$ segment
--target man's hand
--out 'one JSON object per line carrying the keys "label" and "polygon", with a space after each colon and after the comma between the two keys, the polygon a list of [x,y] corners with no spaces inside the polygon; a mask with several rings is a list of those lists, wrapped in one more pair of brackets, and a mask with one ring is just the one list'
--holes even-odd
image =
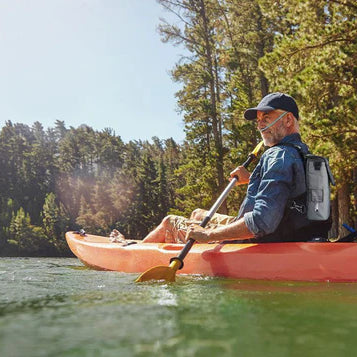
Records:
{"label": "man's hand", "polygon": [[193,239],[198,242],[203,243],[207,243],[210,241],[209,234],[209,229],[202,228],[202,227],[196,224],[191,224],[193,225],[190,225],[187,231],[185,239],[187,241],[192,238]]}
{"label": "man's hand", "polygon": [[230,174],[232,180],[236,175],[238,178],[237,185],[241,185],[249,183],[250,174],[248,170],[243,166],[239,166],[233,170]]}

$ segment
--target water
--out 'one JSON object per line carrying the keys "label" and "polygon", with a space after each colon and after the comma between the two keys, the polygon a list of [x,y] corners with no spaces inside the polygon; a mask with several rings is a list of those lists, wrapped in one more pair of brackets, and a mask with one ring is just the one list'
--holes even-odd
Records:
{"label": "water", "polygon": [[176,283],[145,283],[137,284],[133,282],[137,275],[87,270],[77,259],[29,258],[0,258],[0,357],[33,356],[181,356],[335,356],[354,355],[357,345],[357,284],[305,283],[250,281],[227,279],[181,276]]}

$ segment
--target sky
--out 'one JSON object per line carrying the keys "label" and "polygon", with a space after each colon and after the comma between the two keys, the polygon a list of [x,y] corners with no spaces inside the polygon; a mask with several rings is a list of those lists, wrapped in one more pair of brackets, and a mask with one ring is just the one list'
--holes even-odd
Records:
{"label": "sky", "polygon": [[130,140],[149,140],[154,136],[164,139],[171,137],[180,143],[184,138],[184,126],[182,116],[178,111],[174,94],[180,89],[180,85],[172,81],[169,72],[179,60],[184,50],[169,43],[162,43],[157,28],[160,16],[173,21],[173,17],[154,0],[0,0],[0,127],[4,126],[6,120],[31,125],[37,120],[46,128],[53,127],[56,120],[64,121],[67,128],[85,124],[96,130],[111,128],[126,142]]}

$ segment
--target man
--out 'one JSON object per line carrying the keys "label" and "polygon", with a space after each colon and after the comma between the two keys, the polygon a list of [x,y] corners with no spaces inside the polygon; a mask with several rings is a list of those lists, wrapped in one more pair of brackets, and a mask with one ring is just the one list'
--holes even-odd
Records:
{"label": "man", "polygon": [[[167,216],[160,225],[144,239],[144,242],[163,241],[169,241],[167,232],[187,232],[183,240],[191,238],[201,243],[227,241],[240,241],[247,240],[263,242],[288,241],[301,241],[311,239],[313,235],[321,235],[322,233],[311,228],[305,214],[306,208],[306,192],[305,173],[303,161],[299,151],[292,145],[298,145],[304,154],[308,152],[308,148],[301,140],[299,132],[299,111],[295,100],[289,95],[277,92],[269,94],[263,98],[257,107],[246,110],[244,114],[245,120],[257,120],[257,127],[260,132],[265,145],[270,148],[265,152],[251,175],[242,165],[231,172],[231,177],[238,176],[239,184],[248,183],[247,194],[240,208],[238,216],[231,220],[227,219],[228,224],[222,224],[218,221],[212,226],[203,228],[195,224],[187,225],[190,221],[184,221],[174,216]],[[190,218],[194,220],[202,219],[205,215],[203,210],[196,210]],[[174,226],[176,221],[183,225],[182,229]]]}

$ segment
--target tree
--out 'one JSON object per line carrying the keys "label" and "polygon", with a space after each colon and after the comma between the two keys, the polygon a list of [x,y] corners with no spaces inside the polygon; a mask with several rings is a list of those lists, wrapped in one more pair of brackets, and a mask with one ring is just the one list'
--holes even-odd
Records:
{"label": "tree", "polygon": [[48,255],[48,251],[49,245],[48,241],[43,229],[39,227],[31,225],[29,213],[25,213],[24,209],[21,206],[20,209],[14,214],[10,225],[9,234],[9,238],[8,243],[13,247],[9,249],[17,255],[28,256]]}
{"label": "tree", "polygon": [[96,134],[96,157],[95,162],[97,166],[97,172],[98,176],[105,176],[109,178],[113,177],[116,170],[121,168],[124,160],[123,156],[124,148],[124,144],[120,137],[116,136],[114,132],[108,128]]}
{"label": "tree", "polygon": [[[158,2],[178,17],[181,27],[177,24],[171,25],[163,20],[159,28],[163,41],[183,45],[189,54],[178,63],[172,72],[173,80],[183,83],[183,88],[177,94],[179,108],[184,114],[187,148],[181,172],[185,177],[185,187],[179,189],[180,207],[186,199],[191,207],[195,201],[207,208],[226,184],[228,174],[258,142],[259,134],[253,124],[242,119],[244,109],[256,103],[268,92],[269,84],[265,75],[258,67],[259,59],[272,50],[274,34],[270,22],[265,19],[256,0],[242,2],[210,0],[190,1],[180,0],[172,1],[162,0]],[[227,213],[228,206],[223,205],[221,211]],[[190,175],[186,176],[185,168],[190,169]],[[187,213],[186,207],[178,210]]]}
{"label": "tree", "polygon": [[172,73],[174,80],[184,84],[184,88],[177,93],[179,107],[184,113],[186,140],[200,152],[203,164],[196,168],[198,174],[205,165],[211,166],[215,171],[212,175],[215,179],[209,181],[213,186],[206,185],[206,190],[212,192],[223,188],[224,184],[223,155],[223,120],[221,112],[222,101],[220,92],[222,85],[222,67],[220,66],[217,29],[215,23],[219,17],[216,12],[215,1],[207,0],[190,1],[180,0],[175,1],[162,0],[158,2],[167,9],[176,14],[182,21],[182,29],[163,21],[159,28],[163,41],[178,44],[183,44],[192,56],[188,58],[186,63],[176,65]]}
{"label": "tree", "polygon": [[91,232],[96,232],[97,227],[93,212],[90,206],[90,205],[83,196],[81,196],[80,201],[80,206],[79,213],[76,219],[76,224],[81,228]]}
{"label": "tree", "polygon": [[65,241],[65,232],[70,229],[70,221],[68,215],[65,210],[64,206],[60,203],[58,204],[55,194],[51,192],[52,193],[47,194],[43,208],[42,216],[43,218],[43,225],[44,231],[50,243],[56,249],[58,254],[62,255],[68,253],[68,249],[67,245]]}

